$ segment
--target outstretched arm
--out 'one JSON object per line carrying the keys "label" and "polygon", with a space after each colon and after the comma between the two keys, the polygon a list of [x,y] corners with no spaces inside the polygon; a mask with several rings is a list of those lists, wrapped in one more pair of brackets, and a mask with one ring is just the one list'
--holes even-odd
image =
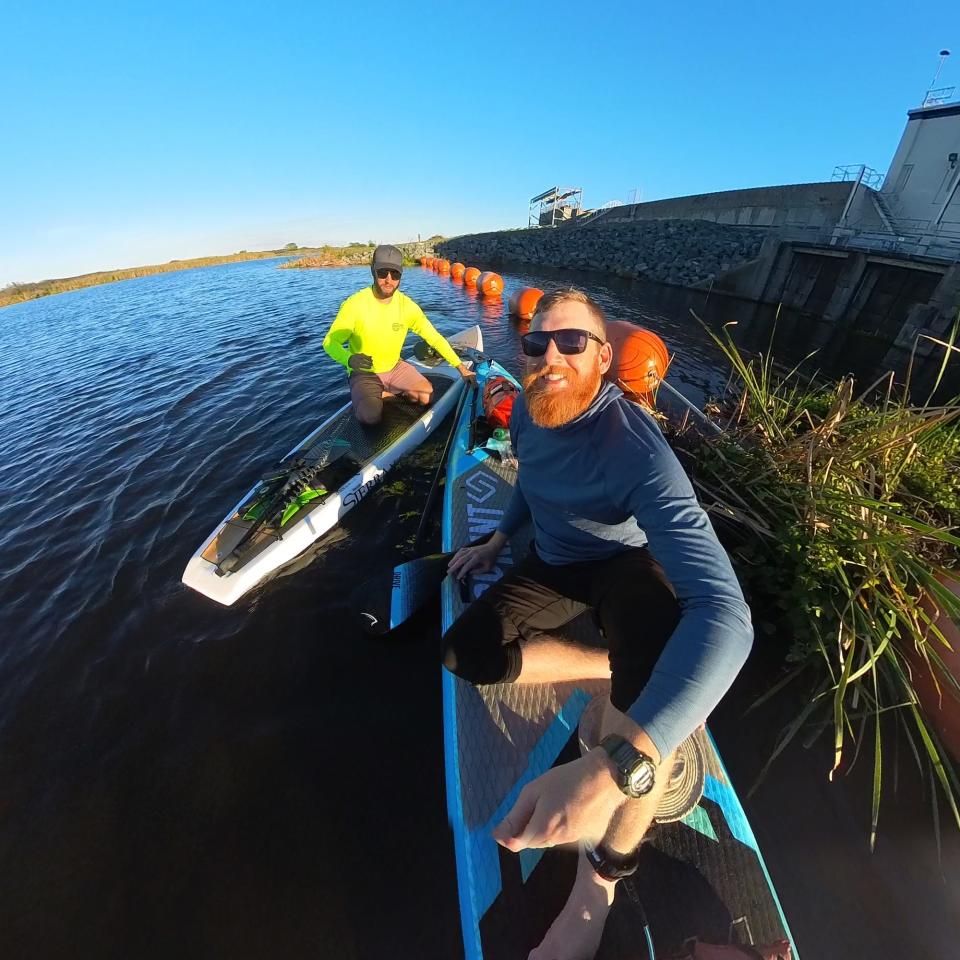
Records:
{"label": "outstretched arm", "polygon": [[[753,635],[749,612],[728,558],[703,511],[697,503],[691,485],[655,422],[633,419],[624,426],[635,435],[626,439],[619,430],[616,438],[623,457],[606,477],[610,498],[632,512],[647,535],[651,551],[664,568],[681,604],[681,619],[659,659],[644,690],[613,730],[658,761],[668,756],[706,718],[732,683],[750,650]],[[602,748],[595,748],[580,759],[555,768],[528,784],[507,816],[494,831],[495,840],[512,850],[602,838],[624,799]]]}
{"label": "outstretched arm", "polygon": [[410,329],[420,337],[439,353],[441,357],[453,366],[458,368],[462,366],[460,358],[446,340],[433,326],[420,308],[416,304],[412,304],[413,308]]}
{"label": "outstretched arm", "polygon": [[726,552],[722,547],[704,510],[698,504],[691,484],[654,420],[646,414],[630,418],[625,428],[634,434],[622,446],[629,454],[605,477],[611,498],[630,511],[647,537],[650,551],[663,568],[676,593],[682,616],[659,658],[650,679],[626,715],[651,737],[661,758],[670,753],[706,719],[734,681],[751,649],[753,634],[750,613]]}
{"label": "outstretched arm", "polygon": [[349,360],[351,353],[349,346],[349,341],[354,329],[352,316],[344,303],[340,308],[336,317],[323,340],[323,349],[332,359],[349,369]]}

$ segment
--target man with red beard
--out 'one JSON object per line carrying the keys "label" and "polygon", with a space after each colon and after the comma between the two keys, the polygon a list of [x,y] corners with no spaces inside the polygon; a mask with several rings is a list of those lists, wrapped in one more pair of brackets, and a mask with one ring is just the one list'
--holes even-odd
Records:
{"label": "man with red beard", "polygon": [[[484,545],[460,549],[449,566],[455,577],[489,570],[508,538],[532,518],[535,538],[531,555],[478,598],[444,636],[444,666],[471,683],[545,683],[610,678],[611,691],[593,732],[581,722],[581,737],[593,746],[580,759],[554,768],[527,785],[493,836],[510,851],[579,842],[581,852],[575,884],[565,906],[529,960],[587,960],[595,955],[618,880],[636,870],[638,848],[667,784],[675,748],[704,721],[737,675],[753,643],[750,615],[727,556],[654,418],[602,378],[613,360],[602,309],[584,293],[570,289],[543,296],[522,344],[528,361],[523,394],[514,405],[509,429],[520,468],[513,498],[496,534]],[[577,644],[556,634],[563,625],[591,606],[595,611],[608,649]]]}

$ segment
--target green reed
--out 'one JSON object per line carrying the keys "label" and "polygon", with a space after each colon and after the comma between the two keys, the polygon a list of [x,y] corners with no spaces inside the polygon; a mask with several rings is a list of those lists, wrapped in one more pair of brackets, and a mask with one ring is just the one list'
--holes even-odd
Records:
{"label": "green reed", "polygon": [[[687,432],[678,441],[694,447],[696,485],[706,508],[750,531],[732,551],[748,594],[772,611],[778,632],[788,633],[785,654],[790,670],[755,706],[777,694],[790,683],[807,682],[810,693],[801,711],[783,731],[763,772],[801,731],[812,731],[809,741],[832,728],[833,762],[829,776],[852,765],[864,745],[873,746],[871,848],[875,842],[890,739],[902,733],[922,774],[930,780],[935,813],[939,791],[960,827],[960,785],[955,767],[920,706],[912,677],[919,662],[936,678],[944,698],[960,695],[960,685],[940,659],[949,644],[921,601],[931,596],[946,615],[960,623],[960,601],[936,579],[960,567],[960,407],[956,399],[941,405],[910,403],[910,378],[898,387],[891,373],[857,395],[852,377],[827,386],[802,378],[797,367],[780,375],[770,353],[747,359],[736,346],[727,327],[719,336],[704,326],[730,362],[731,376],[723,396],[711,410],[724,432],[706,437]],[[954,347],[955,328],[948,341],[935,341],[945,352],[933,397]]]}

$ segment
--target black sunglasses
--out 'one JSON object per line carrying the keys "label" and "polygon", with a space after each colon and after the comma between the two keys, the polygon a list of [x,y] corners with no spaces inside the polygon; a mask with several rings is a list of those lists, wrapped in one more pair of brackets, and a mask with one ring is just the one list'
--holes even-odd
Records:
{"label": "black sunglasses", "polygon": [[585,351],[588,341],[592,340],[602,345],[606,342],[589,331],[573,328],[564,328],[551,331],[535,331],[524,334],[521,338],[522,351],[525,355],[531,357],[541,357],[546,353],[551,339],[561,354],[568,355],[579,354]]}
{"label": "black sunglasses", "polygon": [[389,276],[393,280],[399,281],[401,277],[401,272],[402,271],[390,268],[380,268],[376,270],[376,275],[378,279],[385,279]]}

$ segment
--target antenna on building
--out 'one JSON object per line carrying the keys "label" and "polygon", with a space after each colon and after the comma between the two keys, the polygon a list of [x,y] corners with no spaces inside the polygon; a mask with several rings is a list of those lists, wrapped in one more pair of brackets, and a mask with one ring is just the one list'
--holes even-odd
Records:
{"label": "antenna on building", "polygon": [[929,88],[922,103],[922,107],[934,106],[942,104],[948,101],[954,92],[954,87],[941,88],[937,89],[936,86],[946,58],[950,56],[950,51],[947,49],[942,49],[939,53],[940,58],[936,72]]}
{"label": "antenna on building", "polygon": [[937,82],[943,66],[947,57],[950,55],[950,51],[946,49],[942,49],[939,54],[940,58],[936,73],[930,86],[932,88],[936,87]]}

